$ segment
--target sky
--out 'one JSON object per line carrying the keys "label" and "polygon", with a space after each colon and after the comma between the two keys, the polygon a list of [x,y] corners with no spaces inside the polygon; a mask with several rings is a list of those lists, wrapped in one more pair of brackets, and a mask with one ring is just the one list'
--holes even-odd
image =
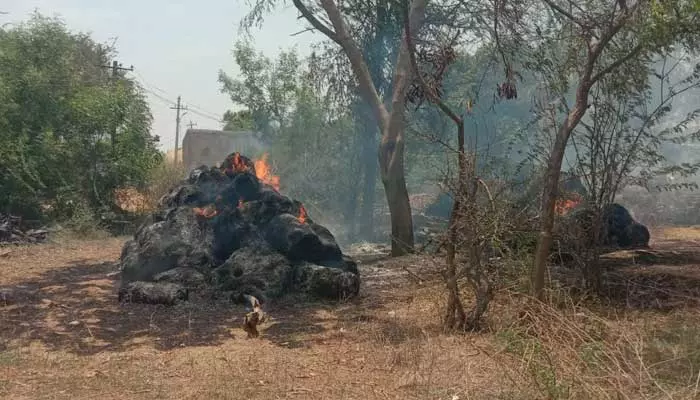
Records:
{"label": "sky", "polygon": [[[222,125],[216,121],[233,105],[227,96],[221,93],[217,79],[220,68],[235,77],[238,73],[232,54],[234,44],[242,35],[239,30],[239,21],[251,9],[247,1],[239,0],[126,0],[109,2],[102,0],[3,0],[0,10],[9,14],[0,16],[0,23],[19,22],[27,19],[34,10],[51,17],[61,17],[70,30],[90,33],[97,42],[110,42],[116,38],[117,60],[125,67],[134,66],[134,72],[128,75],[142,83],[149,92],[148,97],[154,119],[151,133],[161,137],[161,150],[173,149],[175,143],[176,111],[172,109],[178,95],[182,95],[182,103],[192,109],[181,118],[180,142],[190,122],[203,129],[220,129]],[[280,1],[280,8],[266,18],[263,29],[253,28],[253,44],[268,57],[273,57],[281,50],[296,46],[301,56],[309,54],[311,44],[320,38],[319,34],[307,33],[290,36],[304,29],[303,21],[297,19],[297,13],[293,6]]]}

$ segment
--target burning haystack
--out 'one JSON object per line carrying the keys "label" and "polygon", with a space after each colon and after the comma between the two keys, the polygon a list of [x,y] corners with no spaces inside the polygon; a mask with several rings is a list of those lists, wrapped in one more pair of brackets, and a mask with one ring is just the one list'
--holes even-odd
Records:
{"label": "burning haystack", "polygon": [[159,207],[124,246],[121,257],[121,277],[120,300],[159,303],[172,303],[187,299],[189,291],[198,288],[212,288],[235,299],[247,294],[263,299],[294,292],[327,298],[345,298],[354,296],[359,292],[360,279],[356,263],[343,254],[330,231],[311,220],[302,204],[279,193],[279,178],[271,174],[264,158],[255,162],[238,153],[233,153],[226,158],[221,167],[200,167],[192,170],[188,178],[175,187],[159,201]]}

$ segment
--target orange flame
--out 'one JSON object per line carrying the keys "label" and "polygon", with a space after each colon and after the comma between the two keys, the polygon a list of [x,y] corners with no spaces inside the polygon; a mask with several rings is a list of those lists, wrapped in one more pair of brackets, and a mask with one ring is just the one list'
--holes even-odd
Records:
{"label": "orange flame", "polygon": [[573,199],[561,199],[556,201],[555,206],[555,211],[558,215],[562,216],[567,214],[573,209],[580,204],[582,200],[577,194]]}
{"label": "orange flame", "polygon": [[[276,190],[279,191],[280,187],[280,177],[276,175],[272,174],[272,169],[267,160],[268,155],[266,152],[262,157],[253,161],[256,177],[262,182],[271,186]],[[235,173],[248,172],[250,169],[243,159],[239,152],[232,153],[231,164],[225,171]]]}
{"label": "orange flame", "polygon": [[229,173],[238,173],[245,172],[249,170],[249,168],[246,164],[242,158],[241,154],[237,152],[233,153],[230,161],[231,165],[224,166],[229,161],[228,156],[223,166],[222,165],[218,167],[223,171]]}
{"label": "orange flame", "polygon": [[205,218],[211,218],[217,215],[219,213],[213,205],[209,205],[209,206],[203,208],[197,207],[193,207],[193,211],[196,215],[201,216]]}
{"label": "orange flame", "polygon": [[275,190],[279,191],[280,187],[280,177],[272,174],[271,166],[267,162],[268,153],[264,153],[261,158],[254,161],[255,170],[257,178],[264,183],[272,186]]}
{"label": "orange flame", "polygon": [[303,205],[300,205],[299,215],[297,218],[299,222],[303,224],[306,222],[307,214],[305,209]]}
{"label": "orange flame", "polygon": [[248,167],[242,159],[240,153],[236,152],[234,156],[232,161],[233,163],[232,167],[235,172],[244,172],[248,170],[249,169]]}

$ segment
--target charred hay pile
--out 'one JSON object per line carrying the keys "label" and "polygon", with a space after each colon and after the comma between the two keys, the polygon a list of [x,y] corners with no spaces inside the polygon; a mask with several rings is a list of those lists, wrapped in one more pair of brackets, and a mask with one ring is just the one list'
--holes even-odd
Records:
{"label": "charred hay pile", "polygon": [[612,203],[603,207],[599,223],[595,223],[595,212],[589,208],[585,207],[574,208],[571,213],[566,215],[560,229],[565,236],[577,238],[590,247],[595,241],[595,226],[599,229],[598,236],[600,244],[607,247],[624,249],[645,248],[649,246],[650,238],[650,233],[647,227],[634,219],[629,211],[623,205]]}
{"label": "charred hay pile", "polygon": [[323,298],[346,298],[355,296],[359,292],[360,278],[356,263],[343,254],[331,232],[311,219],[302,204],[281,194],[276,178],[268,174],[266,164],[252,161],[239,153],[232,153],[219,168],[202,166],[191,171],[190,176],[161,198],[158,209],[139,228],[133,238],[124,245],[120,259],[121,285],[119,292],[119,301],[172,304],[187,299],[191,290],[212,289],[214,294],[240,299],[243,294],[251,294],[263,300],[293,292]]}

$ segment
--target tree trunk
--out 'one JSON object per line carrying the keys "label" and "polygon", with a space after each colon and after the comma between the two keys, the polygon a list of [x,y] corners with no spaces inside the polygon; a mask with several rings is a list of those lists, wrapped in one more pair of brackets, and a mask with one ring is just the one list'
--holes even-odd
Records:
{"label": "tree trunk", "polygon": [[361,183],[360,175],[367,167],[358,148],[362,146],[360,138],[354,137],[352,148],[358,152],[351,155],[350,161],[348,165],[350,173],[350,181],[347,190],[347,197],[344,209],[344,216],[345,224],[348,230],[347,235],[348,240],[354,241],[357,236],[357,225],[358,194],[360,189]]}
{"label": "tree trunk", "polygon": [[544,291],[547,261],[553,240],[552,234],[554,225],[556,201],[558,197],[560,174],[567,143],[571,134],[585,113],[589,89],[587,85],[581,84],[577,92],[576,104],[566,117],[557,133],[554,145],[550,153],[546,170],[540,214],[540,231],[535,256],[532,280],[533,293],[537,299],[542,300]]}
{"label": "tree trunk", "polygon": [[[359,237],[369,241],[375,241],[374,213],[376,198],[376,184],[378,172],[378,164],[376,156],[378,147],[377,134],[377,122],[370,107],[365,104],[360,115],[362,119],[362,130],[361,134],[363,139],[361,152],[364,171],[364,185],[363,187]],[[388,30],[389,26],[387,7],[389,2],[379,0],[376,4],[376,29],[374,33],[364,46],[364,55],[369,66],[372,82],[382,96],[386,96],[388,83],[384,76],[383,71],[390,62],[386,41],[389,36]]]}
{"label": "tree trunk", "polygon": [[[412,251],[414,245],[412,219],[404,173],[404,126],[406,93],[411,82],[411,70],[408,47],[405,36],[401,42],[401,46],[394,72],[391,111],[387,110],[381,99],[366,60],[360,48],[352,37],[338,6],[334,0],[320,0],[321,6],[325,11],[333,30],[319,20],[298,0],[292,0],[296,7],[312,26],[340,45],[347,56],[354,74],[358,82],[358,87],[363,98],[370,106],[382,132],[382,139],[379,149],[380,172],[385,189],[391,215],[392,231],[392,256],[399,256]],[[412,27],[417,31],[423,25],[427,0],[413,0],[409,15]]]}
{"label": "tree trunk", "polygon": [[407,254],[413,251],[414,242],[412,218],[410,204],[404,174],[404,143],[402,138],[391,140],[386,137],[394,135],[388,134],[384,136],[380,147],[379,160],[382,182],[384,186],[391,218],[391,234],[392,256],[399,256]]}
{"label": "tree trunk", "polygon": [[464,127],[464,122],[462,121],[457,124],[458,128],[458,178],[457,189],[455,193],[448,231],[447,255],[446,259],[447,265],[446,274],[445,278],[448,291],[448,301],[444,323],[445,329],[456,329],[465,325],[466,315],[462,304],[457,282],[456,263],[456,243],[458,239],[459,225],[462,209],[462,201],[461,196],[466,188],[467,168],[467,164],[465,150]]}
{"label": "tree trunk", "polygon": [[446,260],[447,264],[445,279],[448,291],[448,299],[444,321],[444,326],[446,330],[456,329],[465,324],[466,316],[459,292],[456,269],[456,242],[458,239],[458,224],[459,220],[458,216],[461,212],[461,202],[457,195],[452,208],[448,233],[448,241],[446,246],[447,252]]}
{"label": "tree trunk", "polygon": [[[360,221],[360,237],[369,241],[373,241],[375,232],[374,227],[374,212],[376,196],[376,185],[378,169],[378,165],[376,157],[377,141],[376,125],[372,126],[370,122],[363,127],[365,129],[362,146],[362,157],[361,157],[364,173],[364,181],[362,199],[362,204]],[[369,118],[365,121],[371,121]]]}
{"label": "tree trunk", "polygon": [[[407,39],[404,35],[398,56],[392,84],[393,92],[391,103],[391,113],[379,119],[382,130],[382,137],[379,150],[380,173],[385,189],[391,215],[392,233],[392,256],[398,256],[403,255],[413,251],[414,243],[414,236],[411,209],[405,179],[405,170],[404,166],[405,146],[404,134],[405,124],[405,110],[406,94],[413,76]],[[416,31],[420,28],[424,19],[426,0],[414,0],[411,7],[410,22]],[[384,108],[382,104],[379,111]]]}
{"label": "tree trunk", "polygon": [[476,154],[474,154],[470,164],[463,173],[466,175],[465,184],[468,184],[466,193],[465,210],[465,240],[468,245],[468,261],[469,265],[465,268],[465,272],[474,292],[475,298],[475,304],[465,318],[463,325],[463,329],[468,330],[475,330],[479,329],[480,321],[482,316],[487,310],[492,297],[492,286],[488,278],[482,269],[481,256],[482,250],[479,237],[477,201],[478,180],[476,174]]}
{"label": "tree trunk", "polygon": [[[604,76],[614,72],[627,62],[633,59],[645,50],[645,44],[639,44],[620,57],[609,63],[605,67],[596,65],[600,56],[613,39],[629,21],[641,6],[641,1],[629,7],[623,7],[620,13],[613,13],[614,17],[599,34],[595,41],[587,42],[587,60],[581,72],[574,106],[569,112],[558,130],[553,148],[549,156],[541,206],[541,215],[540,230],[533,269],[532,282],[533,293],[540,301],[543,297],[545,282],[546,264],[553,239],[552,234],[555,215],[555,205],[558,194],[558,189],[561,167],[567,143],[571,134],[585,114],[588,104],[588,98],[591,87]],[[555,12],[562,11],[548,3]],[[618,6],[614,3],[613,8]]]}

